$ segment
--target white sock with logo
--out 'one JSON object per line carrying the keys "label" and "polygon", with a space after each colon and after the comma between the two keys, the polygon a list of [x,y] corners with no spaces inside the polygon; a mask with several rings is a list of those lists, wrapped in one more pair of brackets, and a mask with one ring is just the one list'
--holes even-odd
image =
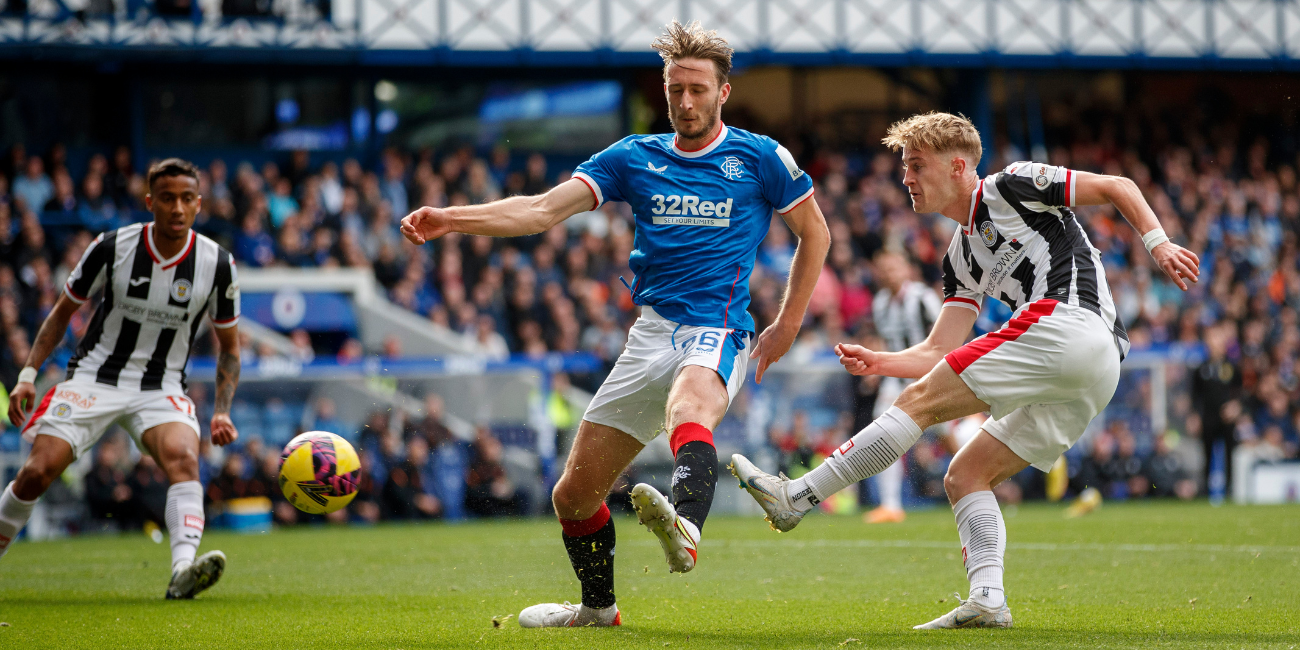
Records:
{"label": "white sock with logo", "polygon": [[204,528],[205,518],[203,507],[203,490],[200,481],[186,481],[171,485],[168,490],[165,517],[170,539],[173,572],[182,564],[189,565],[194,561]]}
{"label": "white sock with logo", "polygon": [[892,406],[872,423],[851,438],[820,465],[798,479],[791,482],[788,489],[795,507],[802,511],[810,510],[818,503],[846,487],[873,475],[881,473],[898,460],[921,436],[922,430],[909,416],[896,406]]}
{"label": "white sock with logo", "polygon": [[1003,582],[1006,531],[1003,516],[992,491],[978,491],[965,496],[954,505],[954,510],[970,585],[969,598],[986,609],[999,609],[1006,603]]}
{"label": "white sock with logo", "polygon": [[37,500],[25,501],[18,498],[13,492],[13,485],[11,481],[0,495],[0,559],[6,554],[9,546],[28,521]]}
{"label": "white sock with logo", "polygon": [[884,471],[877,475],[876,481],[880,496],[880,506],[896,510],[902,510],[901,494],[905,473],[901,458],[892,464]]}

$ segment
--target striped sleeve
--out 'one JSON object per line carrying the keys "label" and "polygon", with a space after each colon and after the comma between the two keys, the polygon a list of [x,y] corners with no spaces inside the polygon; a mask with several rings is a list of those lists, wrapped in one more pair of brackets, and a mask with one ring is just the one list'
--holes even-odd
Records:
{"label": "striped sleeve", "polygon": [[960,307],[970,309],[978,313],[981,308],[984,294],[970,290],[960,280],[952,263],[951,253],[947,253],[942,260],[944,298],[942,307]]}
{"label": "striped sleeve", "polygon": [[1018,162],[1010,165],[1001,173],[1002,177],[999,188],[1012,193],[1020,203],[1036,202],[1048,207],[1066,206],[1072,208],[1075,204],[1075,185],[1077,173],[1067,168],[1034,162]]}
{"label": "striped sleeve", "polygon": [[225,249],[219,249],[212,295],[212,318],[214,327],[221,328],[227,328],[237,324],[240,314],[240,291],[235,263],[230,254]]}
{"label": "striped sleeve", "polygon": [[117,231],[110,231],[100,235],[90,244],[65,284],[64,291],[73,302],[81,304],[87,301],[97,281],[103,276],[114,257]]}

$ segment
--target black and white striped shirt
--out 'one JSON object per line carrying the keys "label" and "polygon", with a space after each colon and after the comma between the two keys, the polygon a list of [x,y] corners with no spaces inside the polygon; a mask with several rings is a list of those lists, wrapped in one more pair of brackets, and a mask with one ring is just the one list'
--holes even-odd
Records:
{"label": "black and white striped shirt", "polygon": [[879,289],[873,300],[873,315],[877,333],[883,339],[891,352],[898,352],[921,343],[926,339],[941,310],[941,300],[935,291],[923,283],[914,281],[905,283],[896,297],[888,288]]}
{"label": "black and white striped shirt", "polygon": [[74,302],[81,304],[102,286],[103,299],[67,368],[68,379],[142,391],[161,390],[175,391],[184,390],[185,372],[193,340],[206,313],[215,327],[226,328],[237,324],[240,311],[240,294],[233,256],[210,239],[192,231],[184,249],[171,259],[163,259],[155,249],[152,237],[153,224],[136,224],[102,234],[90,244],[63,289]]}
{"label": "black and white striped shirt", "polygon": [[1049,299],[1089,309],[1099,315],[1113,333],[1122,358],[1128,353],[1129,341],[1114,304],[1100,257],[1070,209],[1075,199],[1075,173],[1069,169],[1033,162],[1018,162],[982,180],[975,191],[967,227],[958,229],[943,260],[944,306],[964,307],[979,311],[985,294],[1006,303],[1013,311],[1038,300]]}

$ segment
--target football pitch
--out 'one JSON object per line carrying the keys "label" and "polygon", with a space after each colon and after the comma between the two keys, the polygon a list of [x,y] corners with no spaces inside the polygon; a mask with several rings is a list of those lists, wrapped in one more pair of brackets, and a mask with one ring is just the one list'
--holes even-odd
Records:
{"label": "football pitch", "polygon": [[904,524],[868,526],[855,517],[812,516],[791,533],[777,535],[758,519],[715,516],[706,525],[700,564],[692,574],[669,575],[656,541],[630,518],[618,518],[618,591],[624,626],[612,629],[521,630],[513,618],[525,605],[580,597],[553,520],[364,527],[280,529],[265,535],[206,534],[201,550],[223,549],[230,559],[223,581],[193,602],[163,601],[169,550],[137,535],[15,544],[0,567],[0,648],[653,648],[927,648],[931,647],[1300,648],[1300,506],[1213,508],[1204,503],[1107,504],[1085,519],[1065,520],[1058,505],[1021,506],[1008,512],[1007,582],[1015,629],[917,632],[909,628],[947,612],[966,583],[951,513],[944,508],[913,512]]}

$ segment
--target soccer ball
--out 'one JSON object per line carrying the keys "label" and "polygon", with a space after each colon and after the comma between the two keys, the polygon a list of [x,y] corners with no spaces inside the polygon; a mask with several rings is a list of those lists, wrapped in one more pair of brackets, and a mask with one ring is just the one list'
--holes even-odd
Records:
{"label": "soccer ball", "polygon": [[355,496],[360,482],[360,461],[355,449],[344,439],[332,433],[320,431],[299,434],[287,444],[281,456],[279,483],[283,494],[290,503],[302,511],[313,514],[323,514],[336,511],[348,505]]}

